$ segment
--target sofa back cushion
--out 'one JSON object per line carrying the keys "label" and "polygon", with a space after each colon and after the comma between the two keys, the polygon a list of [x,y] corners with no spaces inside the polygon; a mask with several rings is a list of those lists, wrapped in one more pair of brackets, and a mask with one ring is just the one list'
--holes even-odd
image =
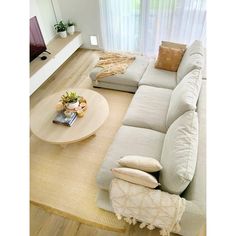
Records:
{"label": "sofa back cushion", "polygon": [[179,65],[177,72],[177,85],[184,77],[184,76],[192,70],[197,68],[198,69],[202,69],[204,64],[204,49],[201,42],[196,40],[191,46],[187,48]]}
{"label": "sofa back cushion", "polygon": [[175,120],[186,112],[191,110],[195,110],[201,87],[202,79],[201,71],[198,69],[194,69],[186,75],[176,87],[173,91],[171,97],[167,115],[166,123],[166,127],[169,128],[169,127]]}
{"label": "sofa back cushion", "polygon": [[197,159],[198,139],[198,117],[196,111],[188,111],[180,117],[171,125],[166,134],[163,146],[160,164],[164,167],[160,173],[159,181],[161,185],[161,189],[164,191],[175,194],[180,194],[184,191],[191,181],[194,175],[196,164]]}

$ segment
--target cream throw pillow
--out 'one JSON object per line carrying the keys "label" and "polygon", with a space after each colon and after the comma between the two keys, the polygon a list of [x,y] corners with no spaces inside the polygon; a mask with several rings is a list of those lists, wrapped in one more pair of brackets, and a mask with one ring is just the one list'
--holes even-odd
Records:
{"label": "cream throw pillow", "polygon": [[201,71],[198,69],[194,69],[183,78],[173,91],[171,96],[170,103],[168,110],[166,122],[166,127],[169,128],[169,127],[175,120],[186,112],[191,110],[195,110],[196,109],[196,105],[198,100],[201,87],[202,79]]}
{"label": "cream throw pillow", "polygon": [[155,177],[143,171],[135,169],[129,168],[125,168],[121,167],[123,168],[113,168],[112,171],[113,175],[118,178],[121,179],[125,180],[129,182],[137,184],[151,188],[156,188],[159,184]]}
{"label": "cream throw pillow", "polygon": [[194,175],[197,160],[198,140],[198,117],[196,112],[192,111],[188,111],[178,118],[169,128],[166,134],[164,141],[161,158],[161,162],[163,169],[160,173],[159,180],[161,185],[161,189],[164,191],[175,194],[180,194],[184,191],[191,181]]}
{"label": "cream throw pillow", "polygon": [[176,72],[178,69],[179,65],[181,61],[185,50],[180,48],[173,48],[162,46],[159,47],[159,52],[157,60],[155,64],[155,68]]}
{"label": "cream throw pillow", "polygon": [[148,172],[154,172],[159,171],[163,168],[162,167],[158,160],[155,159],[150,157],[139,156],[135,155],[128,155],[126,156],[125,156],[119,160],[118,161],[119,165],[127,167],[137,169]]}

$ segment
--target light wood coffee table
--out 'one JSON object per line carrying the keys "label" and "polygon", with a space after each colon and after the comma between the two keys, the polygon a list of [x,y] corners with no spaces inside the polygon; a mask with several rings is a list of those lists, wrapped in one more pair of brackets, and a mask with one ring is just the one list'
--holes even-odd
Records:
{"label": "light wood coffee table", "polygon": [[[80,141],[85,139],[89,137],[94,134],[100,128],[107,118],[109,114],[109,108],[108,104],[106,100],[103,96],[96,92],[88,89],[67,89],[67,90],[58,92],[45,98],[38,103],[31,111],[30,116],[30,124],[32,133],[39,138],[44,141],[55,144],[59,144],[64,147],[68,144]],[[55,108],[62,95],[67,91],[76,91],[79,95],[84,97],[87,102],[87,109],[84,116],[81,118],[78,117],[71,127],[55,124],[52,121],[56,114],[57,113]]]}

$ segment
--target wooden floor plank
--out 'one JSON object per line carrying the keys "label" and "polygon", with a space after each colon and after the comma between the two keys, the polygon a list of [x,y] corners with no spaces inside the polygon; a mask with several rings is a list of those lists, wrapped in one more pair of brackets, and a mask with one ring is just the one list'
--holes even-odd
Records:
{"label": "wooden floor plank", "polygon": [[62,235],[60,236],[71,236],[69,235],[73,236],[76,235],[78,230],[79,230],[80,224],[79,222],[71,221],[72,220],[67,220],[67,221],[62,232]]}
{"label": "wooden floor plank", "polygon": [[34,206],[31,203],[30,210],[30,236],[37,236],[43,226],[48,220],[51,214],[39,208]]}
{"label": "wooden floor plank", "polygon": [[48,218],[46,222],[42,226],[40,230],[37,235],[38,236],[57,236],[62,235],[61,232],[61,230],[64,224],[64,218],[53,214],[51,214]]}

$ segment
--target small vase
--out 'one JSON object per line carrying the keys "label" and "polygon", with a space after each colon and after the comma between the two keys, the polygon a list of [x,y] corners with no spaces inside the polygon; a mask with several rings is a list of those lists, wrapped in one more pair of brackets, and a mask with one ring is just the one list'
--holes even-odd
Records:
{"label": "small vase", "polygon": [[79,105],[79,101],[71,103],[67,103],[66,106],[67,108],[72,110],[78,107]]}
{"label": "small vase", "polygon": [[67,33],[70,35],[73,35],[75,31],[75,27],[73,24],[71,27],[70,25],[67,29]]}
{"label": "small vase", "polygon": [[71,117],[73,112],[69,111],[65,110],[67,111],[64,111],[64,115],[69,118]]}
{"label": "small vase", "polygon": [[67,36],[67,32],[65,31],[61,31],[63,32],[59,32],[60,37],[62,38],[66,38]]}

